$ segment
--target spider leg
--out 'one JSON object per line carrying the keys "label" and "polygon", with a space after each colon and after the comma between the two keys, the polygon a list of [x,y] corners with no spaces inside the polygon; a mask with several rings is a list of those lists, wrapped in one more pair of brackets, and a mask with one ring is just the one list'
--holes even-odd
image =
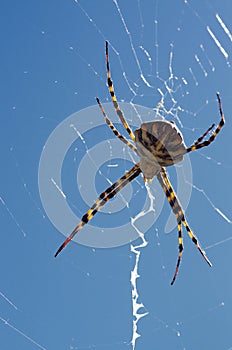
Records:
{"label": "spider leg", "polygon": [[100,98],[96,98],[98,104],[102,112],[104,118],[107,124],[111,129],[115,135],[117,137],[129,147],[136,153],[137,153],[137,150],[135,146],[129,141],[121,135],[115,127],[113,123],[110,120],[104,110],[99,99]]}
{"label": "spider leg", "polygon": [[[181,207],[177,197],[172,187],[165,170],[166,169],[162,168],[161,171],[162,176],[170,194],[172,202],[173,202],[174,208],[174,210],[176,206],[178,209],[178,217],[181,218],[181,220],[183,223],[191,239],[196,246],[200,252],[201,254],[209,265],[212,266],[211,262],[209,260],[200,246],[197,239],[194,235],[189,226],[186,219],[185,218],[184,213]],[[172,207],[172,203],[170,201],[170,203]],[[177,217],[177,219],[178,223],[179,221]]]}
{"label": "spider leg", "polygon": [[160,183],[164,191],[170,205],[176,217],[178,225],[179,237],[179,254],[175,273],[172,281],[171,284],[173,284],[178,273],[178,270],[180,263],[183,251],[183,245],[182,234],[180,228],[181,222],[183,222],[188,234],[190,237],[193,243],[194,243],[205,260],[210,266],[212,266],[211,262],[210,262],[205,253],[200,246],[198,241],[197,239],[191,230],[188,224],[183,211],[181,207],[177,197],[175,193],[167,176],[166,172],[164,168],[162,168],[161,173],[157,175],[158,180]]}
{"label": "spider leg", "polygon": [[183,212],[180,210],[179,209],[178,205],[172,200],[171,195],[166,185],[165,184],[163,179],[160,173],[157,176],[157,178],[160,184],[163,189],[166,196],[169,202],[176,217],[178,225],[178,236],[179,250],[177,262],[175,272],[173,278],[171,282],[171,285],[173,285],[175,281],[179,271],[179,267],[181,262],[184,246],[183,247],[182,227],[181,220],[182,222],[182,216]]}
{"label": "spider leg", "polygon": [[211,143],[213,142],[217,135],[218,134],[225,123],[225,120],[223,112],[222,107],[221,101],[219,93],[217,93],[217,97],[218,101],[220,116],[221,118],[219,123],[217,127],[213,133],[208,139],[203,142],[201,142],[202,140],[208,133],[211,129],[212,127],[209,128],[204,135],[197,140],[193,145],[188,148],[187,148],[186,152],[190,152],[201,148],[207,146]]}
{"label": "spider leg", "polygon": [[178,223],[178,235],[179,247],[179,251],[176,267],[175,272],[173,278],[171,282],[171,285],[173,285],[175,281],[178,274],[179,268],[181,261],[184,247],[183,246],[182,230],[182,226],[181,223],[182,222]]}
{"label": "spider leg", "polygon": [[213,128],[215,125],[216,124],[212,124],[211,127],[209,127],[205,133],[197,139],[194,143],[195,146],[201,142],[206,136]]}
{"label": "spider leg", "polygon": [[59,254],[78,232],[82,229],[84,225],[88,223],[92,218],[99,210],[101,208],[112,198],[124,187],[134,179],[141,173],[141,170],[138,164],[135,164],[130,171],[129,171],[125,174],[118,180],[112,185],[109,188],[102,192],[98,198],[89,210],[83,216],[80,222],[59,248],[55,254],[55,257]]}
{"label": "spider leg", "polygon": [[107,81],[109,89],[113,104],[117,114],[121,121],[124,127],[133,141],[135,140],[135,136],[125,119],[124,115],[122,111],[119,107],[114,90],[113,83],[111,77],[109,61],[108,48],[108,43],[106,40],[106,57],[107,75]]}

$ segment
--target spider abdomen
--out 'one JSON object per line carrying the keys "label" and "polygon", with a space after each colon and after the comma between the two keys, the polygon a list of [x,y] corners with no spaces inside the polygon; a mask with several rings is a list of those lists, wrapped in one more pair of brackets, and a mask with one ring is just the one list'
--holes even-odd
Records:
{"label": "spider abdomen", "polygon": [[140,157],[140,166],[145,178],[150,179],[157,175],[162,167],[166,167],[174,164],[183,160],[183,156],[186,152],[186,147],[184,143],[183,138],[181,133],[177,127],[174,122],[162,121],[158,121],[143,123],[140,129],[135,130],[135,141],[138,153]]}

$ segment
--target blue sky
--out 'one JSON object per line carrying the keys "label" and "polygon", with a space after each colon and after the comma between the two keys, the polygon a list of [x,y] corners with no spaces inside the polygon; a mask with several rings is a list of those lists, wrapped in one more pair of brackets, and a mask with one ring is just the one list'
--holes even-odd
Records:
{"label": "blue sky", "polygon": [[[232,108],[231,90],[231,1],[223,0],[216,5],[211,1],[175,1],[172,6],[170,1],[118,1],[118,9],[114,1],[98,1],[95,8],[92,1],[40,1],[6,2],[1,5],[1,94],[0,113],[2,122],[1,135],[1,189],[0,193],[1,229],[0,346],[3,350],[20,349],[72,349],[131,350],[132,326],[133,321],[130,276],[136,259],[128,244],[106,249],[72,243],[54,260],[54,253],[65,238],[51,221],[41,201],[38,180],[39,163],[44,146],[52,132],[74,114],[78,128],[87,128],[86,132],[71,145],[62,164],[62,188],[69,206],[78,218],[84,213],[97,195],[132,167],[132,159],[117,139],[119,155],[112,152],[113,138],[111,132],[102,122],[102,115],[95,106],[92,115],[87,112],[88,120],[83,117],[82,110],[96,105],[95,96],[99,97],[103,103],[110,102],[107,88],[104,51],[105,39],[109,41],[111,69],[118,100],[135,103],[151,110],[161,101],[161,90],[165,95],[164,106],[170,113],[159,112],[168,120],[174,119],[183,134],[187,146],[197,139],[211,124],[219,121],[216,91],[220,92],[227,124],[212,146],[190,155],[193,180],[188,185],[193,190],[186,213],[189,222],[213,264],[210,270],[184,231],[185,252],[179,275],[174,286],[170,286],[175,267],[178,250],[177,228],[167,234],[167,221],[171,213],[167,201],[162,202],[157,181],[153,181],[151,187],[155,194],[154,209],[160,212],[151,228],[146,228],[150,217],[144,217],[144,227],[140,227],[148,243],[141,251],[137,284],[139,300],[145,306],[141,311],[149,314],[138,322],[138,331],[141,336],[136,343],[136,350],[151,348],[180,350],[187,349],[232,349],[231,323],[232,305],[231,253],[232,245],[231,177],[232,171],[230,134],[232,130],[230,112]],[[89,231],[110,234],[113,227],[123,238],[122,224],[128,224],[127,232],[133,229],[129,220],[141,212],[146,196],[143,180],[139,179],[92,221]],[[95,146],[102,147],[105,142],[109,151],[98,169],[95,165],[96,157],[88,157]],[[49,206],[59,213],[62,225],[74,228],[65,213],[57,211],[57,202],[51,200]],[[62,134],[48,165],[56,164],[60,157],[58,147],[64,140]],[[177,186],[176,169],[168,169],[173,185]],[[87,193],[91,177],[95,192]],[[111,115],[120,131],[124,132],[116,117]],[[128,116],[128,121],[134,125],[139,122]],[[88,235],[87,225],[81,235]],[[124,198],[130,202],[126,208]],[[225,24],[230,32],[225,34]],[[170,53],[174,56],[170,64]]]}

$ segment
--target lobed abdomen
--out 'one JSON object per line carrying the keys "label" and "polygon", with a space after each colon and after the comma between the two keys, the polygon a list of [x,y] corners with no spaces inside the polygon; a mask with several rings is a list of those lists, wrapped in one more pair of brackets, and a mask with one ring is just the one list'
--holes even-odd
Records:
{"label": "lobed abdomen", "polygon": [[[145,178],[150,178],[151,175],[155,176],[160,171],[160,167],[166,167],[174,164],[183,160],[183,156],[186,152],[186,147],[183,141],[183,138],[181,133],[177,127],[174,122],[162,121],[155,121],[153,122],[142,123],[141,128],[135,131],[135,141],[141,163],[141,169],[144,174]],[[146,176],[149,167],[155,168],[149,172],[149,177]]]}

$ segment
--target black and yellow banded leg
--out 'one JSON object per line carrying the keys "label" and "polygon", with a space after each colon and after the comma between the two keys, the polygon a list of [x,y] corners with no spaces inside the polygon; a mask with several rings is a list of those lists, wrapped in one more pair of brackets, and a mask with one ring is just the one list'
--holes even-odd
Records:
{"label": "black and yellow banded leg", "polygon": [[205,253],[200,246],[197,239],[191,230],[185,218],[184,213],[180,205],[176,195],[168,179],[166,172],[164,168],[161,168],[161,173],[157,175],[158,180],[160,183],[164,191],[170,205],[176,217],[178,225],[179,237],[179,253],[176,270],[172,283],[173,284],[178,273],[178,270],[180,263],[183,251],[183,245],[182,234],[180,230],[179,225],[183,222],[188,234],[192,241],[196,246],[203,257],[210,266],[212,266],[211,262],[210,262]]}
{"label": "black and yellow banded leg", "polygon": [[178,225],[178,246],[179,252],[176,267],[175,272],[173,278],[171,282],[171,285],[173,285],[175,281],[178,274],[181,261],[183,253],[184,245],[183,247],[182,227],[182,223],[181,223],[183,215],[181,208],[179,208],[171,197],[170,193],[160,173],[159,175],[158,173],[157,178],[160,184],[163,189],[166,196],[176,217]]}
{"label": "black and yellow banded leg", "polygon": [[212,124],[211,127],[209,127],[205,133],[197,139],[194,143],[195,146],[201,142],[213,128],[214,128],[215,124]]}
{"label": "black and yellow banded leg", "polygon": [[178,239],[179,247],[179,251],[176,267],[175,272],[173,278],[171,282],[171,285],[173,285],[175,281],[179,271],[179,267],[181,262],[184,246],[183,245],[182,228],[182,227],[181,223],[178,223]]}
{"label": "black and yellow banded leg", "polygon": [[[177,208],[179,208],[178,214],[179,216],[181,212],[181,220],[183,223],[186,229],[188,234],[192,241],[196,246],[200,252],[201,254],[209,265],[212,266],[211,262],[210,262],[205,253],[200,246],[197,239],[191,230],[185,218],[184,213],[182,209],[175,193],[167,176],[166,172],[164,168],[161,169],[161,174],[167,187],[170,194],[170,196],[174,204],[173,203],[175,211],[177,206]],[[177,217],[177,221],[179,222],[179,220]],[[172,207],[172,203],[170,203],[171,205]]]}
{"label": "black and yellow banded leg", "polygon": [[113,123],[110,120],[105,112],[104,108],[103,108],[99,99],[100,98],[96,98],[98,104],[102,112],[104,118],[107,124],[113,132],[115,135],[117,137],[129,147],[136,153],[137,153],[137,148],[129,141],[121,135],[115,127]]}
{"label": "black and yellow banded leg", "polygon": [[207,146],[214,141],[217,135],[220,131],[225,123],[225,120],[223,112],[222,107],[221,101],[219,93],[217,93],[217,97],[218,101],[220,116],[221,118],[219,123],[217,127],[213,133],[208,139],[203,142],[201,142],[202,140],[207,134],[211,129],[212,127],[209,128],[205,134],[196,141],[193,145],[188,148],[187,147],[187,152],[190,152]]}
{"label": "black and yellow banded leg", "polygon": [[135,140],[135,136],[130,127],[126,121],[124,115],[122,111],[119,107],[114,90],[113,83],[111,77],[109,61],[108,47],[108,43],[106,40],[106,57],[107,75],[107,81],[109,89],[113,104],[117,114],[121,121],[124,127],[128,133],[130,137],[133,141]]}
{"label": "black and yellow banded leg", "polygon": [[118,180],[106,190],[102,192],[98,198],[89,210],[83,216],[80,222],[64,242],[59,248],[55,254],[55,258],[65,247],[73,238],[84,226],[84,225],[88,223],[99,210],[124,187],[134,179],[141,173],[141,170],[138,164],[135,164],[130,171],[129,171]]}

